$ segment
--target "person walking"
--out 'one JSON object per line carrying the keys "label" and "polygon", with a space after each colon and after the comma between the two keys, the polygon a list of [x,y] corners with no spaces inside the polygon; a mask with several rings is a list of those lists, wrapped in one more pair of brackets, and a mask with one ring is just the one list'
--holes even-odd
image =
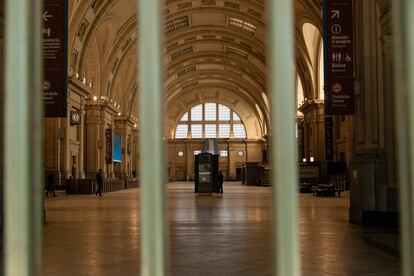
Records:
{"label": "person walking", "polygon": [[102,196],[102,190],[103,182],[102,171],[100,168],[99,171],[96,175],[97,189],[95,195],[96,193],[96,197],[99,193],[99,196]]}
{"label": "person walking", "polygon": [[46,196],[48,196],[50,191],[50,193],[52,196],[56,196],[55,191],[54,178],[52,173],[49,173],[47,180],[47,185]]}
{"label": "person walking", "polygon": [[220,171],[218,177],[218,185],[219,183],[218,187],[219,191],[217,192],[222,193],[223,193],[223,188],[224,176],[221,170]]}

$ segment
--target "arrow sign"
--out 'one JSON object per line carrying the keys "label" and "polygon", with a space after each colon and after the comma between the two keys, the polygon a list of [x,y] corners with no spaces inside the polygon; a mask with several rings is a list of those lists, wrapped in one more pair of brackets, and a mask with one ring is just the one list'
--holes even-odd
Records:
{"label": "arrow sign", "polygon": [[332,13],[331,18],[332,19],[336,18],[335,17],[339,19],[340,17],[340,11],[338,10],[332,10],[331,13]]}
{"label": "arrow sign", "polygon": [[51,32],[50,28],[46,28],[48,29],[43,29],[43,33],[48,35],[49,38],[51,33]]}
{"label": "arrow sign", "polygon": [[52,18],[54,16],[49,14],[48,15],[48,11],[45,11],[42,16],[43,19],[47,22],[48,22],[48,18]]}

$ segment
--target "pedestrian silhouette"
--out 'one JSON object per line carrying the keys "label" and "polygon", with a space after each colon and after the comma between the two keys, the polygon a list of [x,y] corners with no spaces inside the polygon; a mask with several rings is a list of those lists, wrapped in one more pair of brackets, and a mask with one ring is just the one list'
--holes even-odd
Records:
{"label": "pedestrian silhouette", "polygon": [[220,171],[218,177],[218,185],[219,183],[218,187],[219,193],[223,193],[223,189],[224,175],[223,176],[222,171]]}
{"label": "pedestrian silhouette", "polygon": [[102,196],[102,190],[103,182],[102,171],[100,168],[99,171],[96,175],[97,189],[95,195],[96,193],[96,197],[99,193],[99,196]]}
{"label": "pedestrian silhouette", "polygon": [[55,191],[54,177],[52,173],[49,173],[47,180],[47,185],[46,196],[50,195],[49,194],[49,192],[52,196],[56,196]]}

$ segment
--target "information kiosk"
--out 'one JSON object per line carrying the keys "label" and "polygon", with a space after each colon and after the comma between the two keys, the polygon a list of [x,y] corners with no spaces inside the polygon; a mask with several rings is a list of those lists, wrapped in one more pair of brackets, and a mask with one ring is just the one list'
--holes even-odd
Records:
{"label": "information kiosk", "polygon": [[218,188],[218,182],[217,184],[218,174],[218,164],[219,156],[208,153],[201,153],[195,156],[195,192],[202,194],[210,194],[210,196],[212,192],[217,192]]}

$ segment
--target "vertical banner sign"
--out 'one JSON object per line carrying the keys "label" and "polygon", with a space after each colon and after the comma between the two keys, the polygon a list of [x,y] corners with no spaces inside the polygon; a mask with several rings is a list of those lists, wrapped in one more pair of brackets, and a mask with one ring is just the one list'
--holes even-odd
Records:
{"label": "vertical banner sign", "polygon": [[325,119],[325,159],[328,160],[333,160],[333,118],[330,116],[326,116]]}
{"label": "vertical banner sign", "polygon": [[112,148],[112,129],[106,129],[105,136],[106,141],[105,144],[106,152],[105,159],[107,164],[112,164],[113,160]]}
{"label": "vertical banner sign", "polygon": [[67,0],[44,0],[44,8],[42,16],[43,26],[43,53],[44,67],[43,96],[45,107],[45,117],[67,117],[67,9]]}
{"label": "vertical banner sign", "polygon": [[113,161],[116,162],[122,162],[122,139],[121,135],[117,134],[114,134],[113,147]]}
{"label": "vertical banner sign", "polygon": [[354,81],[353,42],[353,11],[352,0],[324,0],[324,38],[325,60],[325,115],[354,115]]}

